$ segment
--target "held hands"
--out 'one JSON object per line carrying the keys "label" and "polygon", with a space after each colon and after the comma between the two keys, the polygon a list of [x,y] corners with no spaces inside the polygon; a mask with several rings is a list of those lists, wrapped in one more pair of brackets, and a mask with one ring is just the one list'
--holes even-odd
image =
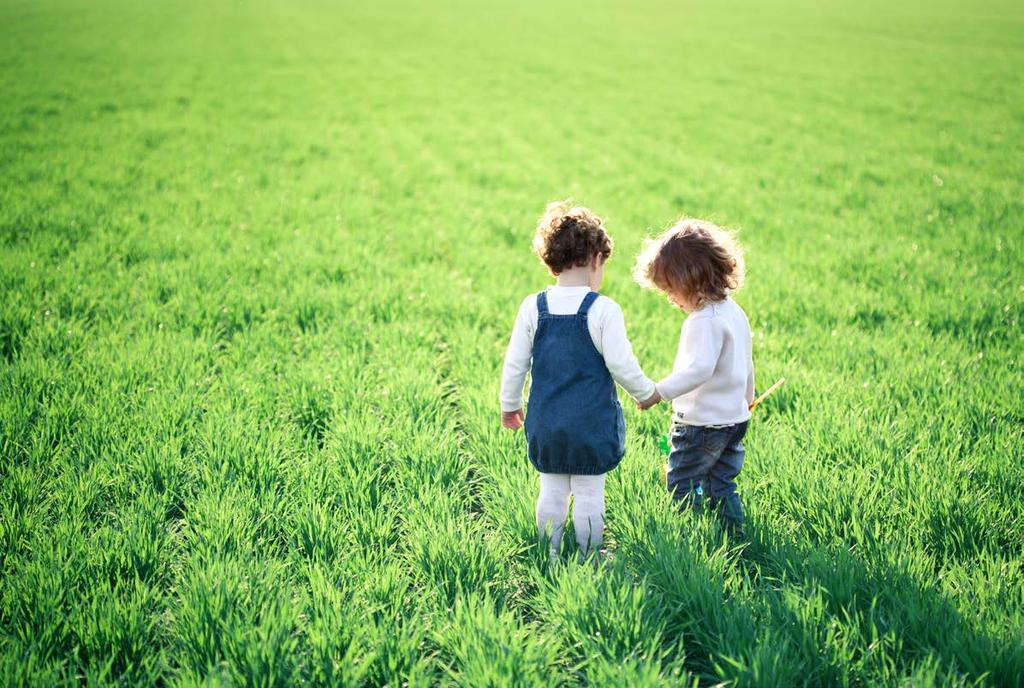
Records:
{"label": "held hands", "polygon": [[502,411],[501,416],[501,423],[503,428],[514,430],[520,429],[523,426],[524,414],[521,408],[514,411]]}
{"label": "held hands", "polygon": [[636,406],[638,410],[644,411],[649,409],[661,402],[662,398],[659,392],[656,389],[652,396],[646,400],[641,402],[636,402]]}

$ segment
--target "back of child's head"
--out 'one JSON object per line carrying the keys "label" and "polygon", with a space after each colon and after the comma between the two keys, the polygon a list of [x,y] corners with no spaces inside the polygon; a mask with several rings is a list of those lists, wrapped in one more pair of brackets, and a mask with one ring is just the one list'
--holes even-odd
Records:
{"label": "back of child's head", "polygon": [[554,275],[568,269],[585,266],[599,253],[605,261],[612,255],[613,241],[604,228],[602,219],[586,208],[572,205],[569,201],[550,202],[539,222],[533,241],[533,250]]}
{"label": "back of child's head", "polygon": [[741,287],[744,279],[744,264],[742,250],[729,232],[709,222],[688,218],[678,222],[658,237],[647,240],[634,269],[634,277],[638,283],[647,288],[656,288],[671,296],[682,297],[697,306],[720,301]]}

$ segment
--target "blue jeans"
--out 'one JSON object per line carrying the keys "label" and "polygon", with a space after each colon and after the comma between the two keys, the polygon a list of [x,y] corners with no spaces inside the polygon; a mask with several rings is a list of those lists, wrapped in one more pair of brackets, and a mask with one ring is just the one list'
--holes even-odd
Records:
{"label": "blue jeans", "polygon": [[735,479],[742,468],[745,451],[742,442],[748,426],[748,420],[739,424],[723,426],[702,426],[675,424],[671,430],[672,450],[668,459],[667,486],[675,500],[697,502],[695,492],[715,501],[725,500],[736,494]]}

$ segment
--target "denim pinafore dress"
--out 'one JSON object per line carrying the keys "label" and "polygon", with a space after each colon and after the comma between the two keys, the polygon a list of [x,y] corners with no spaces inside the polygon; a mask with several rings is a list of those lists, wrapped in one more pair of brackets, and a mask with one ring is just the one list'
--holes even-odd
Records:
{"label": "denim pinafore dress", "polygon": [[600,294],[592,291],[583,300],[575,315],[552,315],[548,309],[546,292],[537,294],[538,325],[534,336],[530,391],[525,422],[529,458],[533,466],[542,473],[597,475],[608,472],[619,464],[625,452],[625,427],[622,407],[617,398],[616,387],[602,356],[593,343],[587,325],[588,310]]}

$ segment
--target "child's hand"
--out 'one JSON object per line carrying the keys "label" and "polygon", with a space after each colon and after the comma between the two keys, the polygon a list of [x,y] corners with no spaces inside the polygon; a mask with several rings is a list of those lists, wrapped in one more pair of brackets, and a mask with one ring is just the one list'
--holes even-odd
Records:
{"label": "child's hand", "polygon": [[522,427],[524,418],[524,415],[522,409],[507,412],[502,410],[502,417],[501,422],[503,427],[507,429],[516,430]]}
{"label": "child's hand", "polygon": [[659,392],[656,389],[652,396],[642,402],[636,402],[636,408],[642,411],[649,409],[663,400]]}

